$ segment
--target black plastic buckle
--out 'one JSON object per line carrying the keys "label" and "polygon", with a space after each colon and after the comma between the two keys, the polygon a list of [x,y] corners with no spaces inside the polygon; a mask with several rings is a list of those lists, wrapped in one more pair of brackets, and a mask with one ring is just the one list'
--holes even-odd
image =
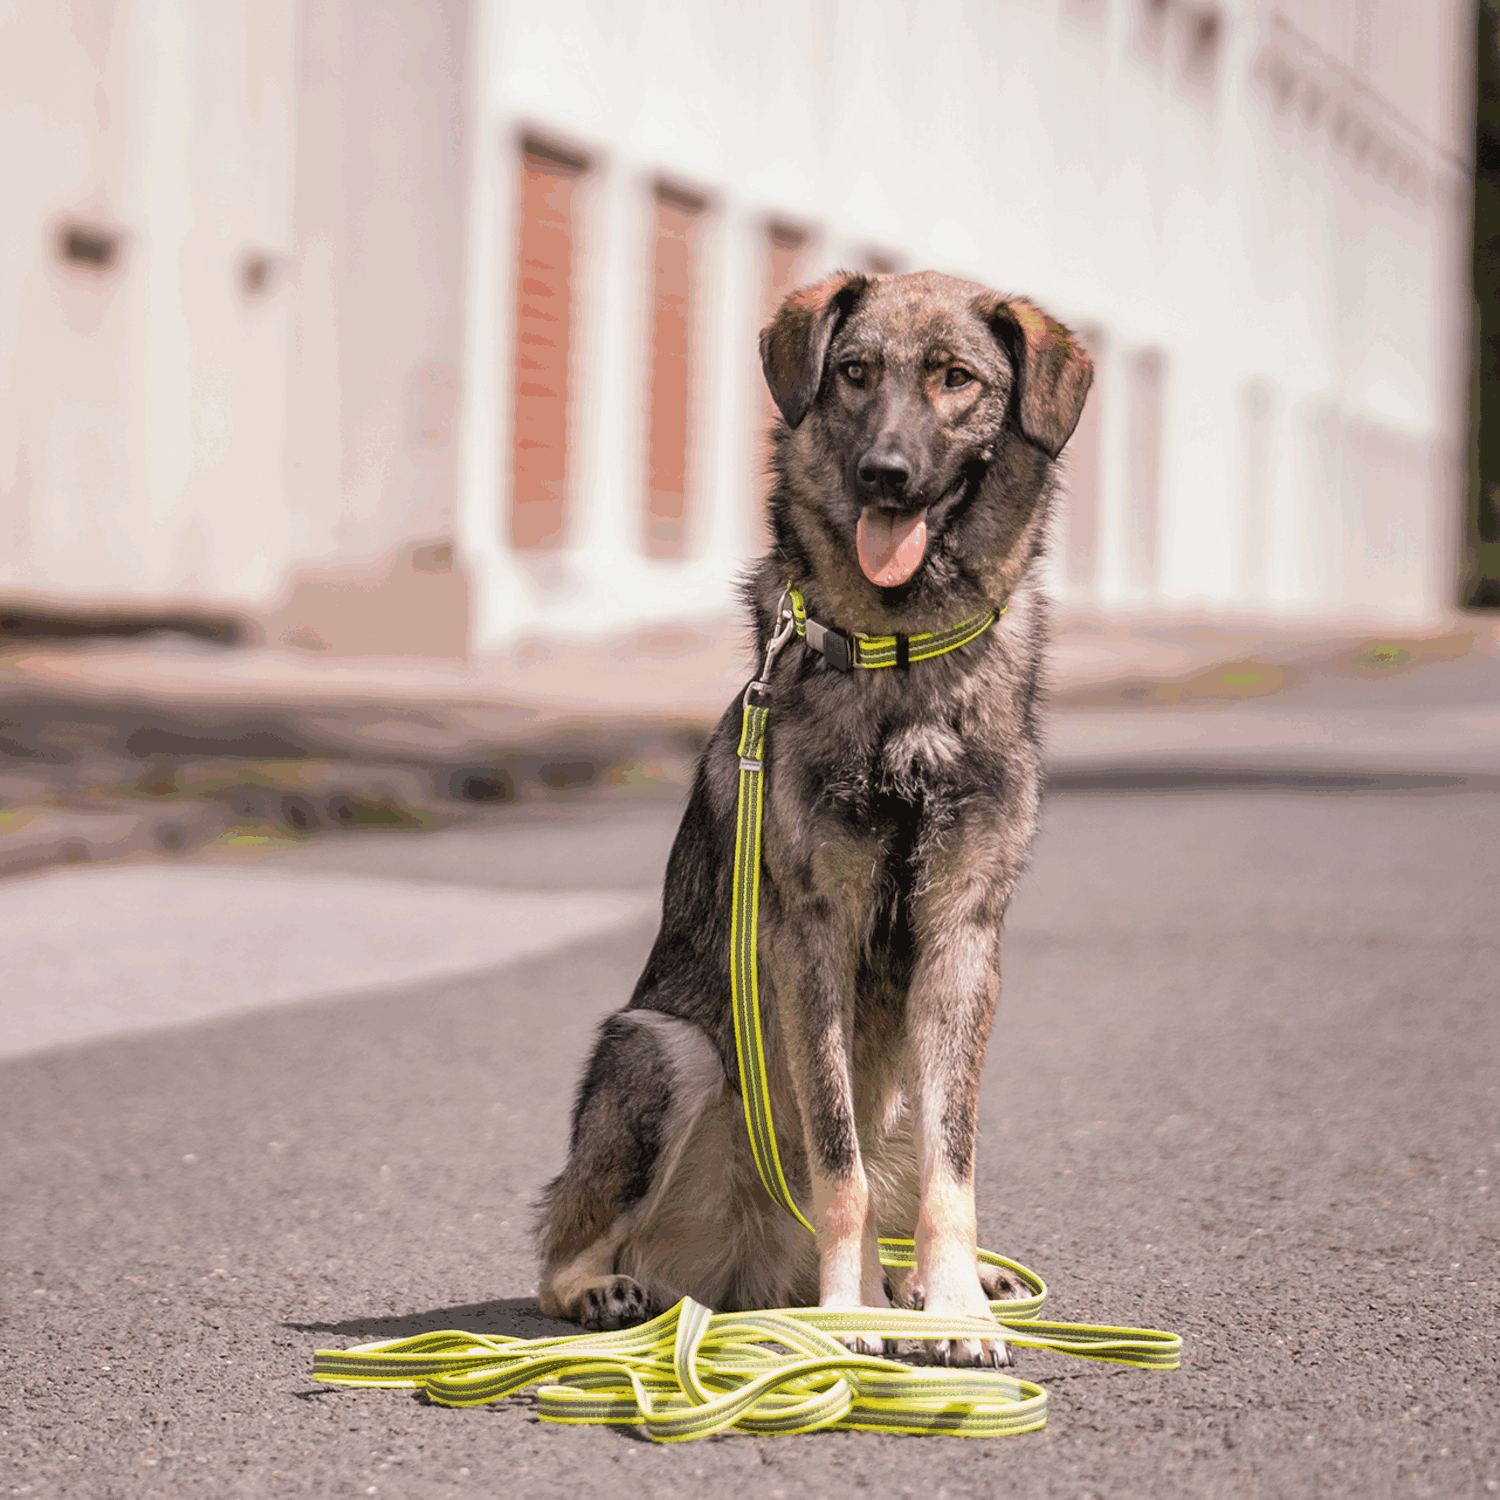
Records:
{"label": "black plastic buckle", "polygon": [[806,638],[810,646],[821,654],[830,665],[843,672],[850,672],[854,666],[853,644],[851,638],[841,631],[824,625],[809,617],[806,621]]}

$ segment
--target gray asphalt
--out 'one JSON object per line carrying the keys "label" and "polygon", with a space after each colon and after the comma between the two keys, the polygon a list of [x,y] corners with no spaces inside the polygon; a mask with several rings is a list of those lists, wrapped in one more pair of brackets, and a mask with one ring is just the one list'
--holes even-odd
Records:
{"label": "gray asphalt", "polygon": [[[554,1329],[535,1312],[528,1203],[561,1159],[569,1095],[595,1020],[625,998],[652,935],[649,920],[497,968],[74,1045],[0,1062],[0,1278],[0,1493],[68,1496],[633,1494],[1146,1496],[1485,1495],[1499,1491],[1500,1019],[1496,1016],[1500,795],[1454,784],[1423,789],[1073,792],[1052,797],[1033,871],[1008,923],[1006,997],[986,1068],[979,1191],[981,1240],[1037,1269],[1052,1286],[1052,1317],[1169,1327],[1186,1340],[1180,1373],[1135,1372],[1023,1352],[1020,1372],[1049,1386],[1052,1422],[1043,1433],[989,1442],[844,1434],[655,1447],[630,1432],[542,1425],[525,1399],[471,1411],[433,1408],[408,1392],[321,1387],[309,1378],[312,1350],[448,1326],[527,1335]],[[553,829],[534,812],[456,837],[316,843],[278,867],[491,890],[635,889],[660,868],[675,811],[584,803]]]}

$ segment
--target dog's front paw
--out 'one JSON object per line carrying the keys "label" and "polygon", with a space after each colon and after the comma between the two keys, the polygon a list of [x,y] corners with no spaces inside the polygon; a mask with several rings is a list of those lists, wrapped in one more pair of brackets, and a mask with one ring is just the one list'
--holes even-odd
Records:
{"label": "dog's front paw", "polygon": [[[854,1332],[840,1332],[832,1335],[854,1354],[891,1357],[895,1355],[898,1345],[896,1340],[885,1338],[879,1335]],[[872,1298],[861,1304],[825,1300],[821,1305],[825,1309],[838,1309],[845,1312],[854,1313],[864,1308],[874,1313],[882,1310],[889,1303]]]}
{"label": "dog's front paw", "polygon": [[[994,1314],[988,1303],[1021,1298],[1027,1291],[1013,1275],[1002,1268],[981,1265],[978,1278],[985,1303],[976,1302],[971,1296],[947,1297],[940,1302],[929,1297],[922,1279],[914,1268],[894,1282],[890,1290],[893,1306],[945,1315],[972,1317],[994,1322]],[[922,1343],[929,1363],[947,1366],[976,1366],[1002,1368],[1012,1364],[1012,1355],[1002,1339],[989,1340],[927,1340]]]}
{"label": "dog's front paw", "polygon": [[[979,1278],[985,1298],[990,1302],[1020,1299],[1027,1294],[1027,1289],[1013,1274],[1002,1268],[985,1265],[979,1268]],[[919,1311],[924,1309],[926,1301],[925,1287],[913,1269],[898,1283],[893,1283],[887,1277],[887,1290],[892,1306]]]}
{"label": "dog's front paw", "polygon": [[929,1340],[924,1344],[928,1363],[935,1365],[962,1367],[1006,1368],[1013,1364],[1011,1352],[1003,1339],[991,1340]]}
{"label": "dog's front paw", "polygon": [[[928,1362],[937,1365],[950,1366],[1003,1368],[1012,1365],[1012,1355],[1001,1337],[990,1339],[948,1339],[926,1340],[924,1345]],[[969,1299],[944,1299],[928,1296],[925,1300],[925,1311],[940,1317],[965,1317],[992,1323],[997,1321],[988,1303]],[[987,1278],[983,1288],[985,1296],[991,1296]]]}
{"label": "dog's front paw", "polygon": [[609,1331],[635,1326],[647,1320],[649,1312],[645,1291],[640,1284],[628,1276],[614,1275],[584,1290],[581,1299],[579,1320],[583,1327],[591,1331]]}

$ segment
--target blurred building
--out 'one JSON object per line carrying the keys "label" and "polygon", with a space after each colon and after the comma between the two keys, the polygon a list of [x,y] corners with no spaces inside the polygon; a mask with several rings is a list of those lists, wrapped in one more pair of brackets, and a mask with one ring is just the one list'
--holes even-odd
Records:
{"label": "blurred building", "polygon": [[0,372],[0,604],[19,612],[247,618],[269,644],[331,653],[485,655],[539,633],[584,639],[729,612],[736,569],[759,545],[765,399],[755,333],[784,292],[835,267],[941,269],[1032,295],[1090,340],[1100,377],[1070,454],[1070,501],[1052,561],[1065,605],[1106,616],[1191,615],[1243,622],[1433,622],[1453,604],[1468,448],[1474,8],[1457,0],[1073,0],[578,4],[558,8],[490,0],[15,0],[0,9]]}

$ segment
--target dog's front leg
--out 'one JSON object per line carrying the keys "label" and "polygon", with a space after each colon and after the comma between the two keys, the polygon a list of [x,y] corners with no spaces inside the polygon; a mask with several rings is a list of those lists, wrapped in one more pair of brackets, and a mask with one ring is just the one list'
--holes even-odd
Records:
{"label": "dog's front leg", "polygon": [[[984,1053],[1000,990],[998,945],[999,915],[988,881],[964,873],[956,863],[951,880],[933,882],[918,918],[923,945],[909,995],[911,1093],[920,1169],[920,1205],[916,1234],[916,1280],[926,1310],[940,1315],[994,1318],[977,1269],[977,1233],[974,1182],[978,1092]],[[1005,1344],[999,1340],[930,1341],[929,1356],[942,1363],[1010,1363]]]}
{"label": "dog's front leg", "polygon": [[[818,1242],[820,1304],[824,1307],[887,1306],[870,1188],[859,1147],[851,1067],[854,1008],[854,942],[831,901],[813,898],[801,908],[783,912],[767,952],[785,1039],[789,1068],[801,1118],[812,1189],[812,1221]],[[844,1340],[858,1352],[881,1353],[884,1345],[880,1337],[855,1337]]]}

